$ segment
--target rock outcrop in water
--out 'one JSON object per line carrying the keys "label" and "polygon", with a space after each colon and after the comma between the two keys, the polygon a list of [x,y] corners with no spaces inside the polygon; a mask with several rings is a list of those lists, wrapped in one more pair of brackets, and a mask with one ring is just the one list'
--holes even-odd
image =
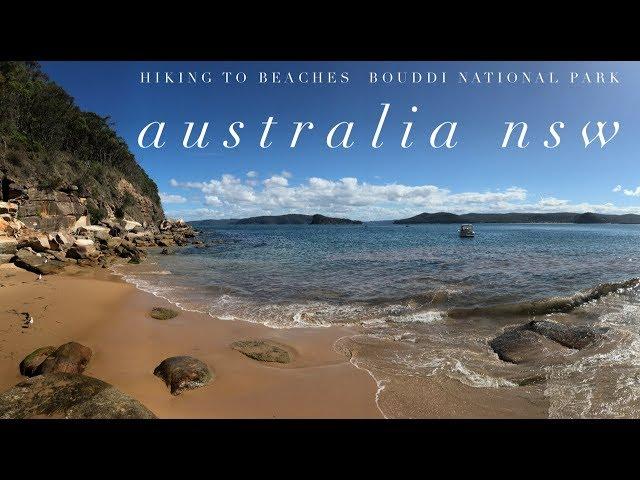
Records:
{"label": "rock outcrop in water", "polygon": [[154,414],[138,401],[121,392],[111,385],[98,379],[82,375],[66,373],[50,373],[25,380],[0,395],[0,419],[58,418],[75,419],[151,419],[156,418]]}
{"label": "rock outcrop in water", "polygon": [[446,314],[452,318],[467,318],[477,316],[503,316],[507,317],[518,316],[531,316],[562,312],[568,312],[591,301],[597,300],[607,295],[617,292],[640,287],[640,278],[632,278],[621,282],[602,283],[595,287],[587,290],[581,291],[569,296],[559,297],[553,297],[527,302],[494,305],[468,308],[464,307],[450,309]]}
{"label": "rock outcrop in water", "polygon": [[519,364],[540,361],[547,361],[551,362],[571,353],[570,349],[578,350],[592,346],[605,339],[609,329],[604,327],[582,326],[568,326],[555,322],[545,320],[543,321],[532,321],[524,325],[507,330],[489,342],[491,348],[502,361]]}
{"label": "rock outcrop in water", "polygon": [[533,321],[528,324],[529,328],[533,331],[568,348],[579,350],[593,345],[605,339],[607,333],[610,329],[606,327],[580,326],[568,326],[552,321],[542,320],[544,321]]}

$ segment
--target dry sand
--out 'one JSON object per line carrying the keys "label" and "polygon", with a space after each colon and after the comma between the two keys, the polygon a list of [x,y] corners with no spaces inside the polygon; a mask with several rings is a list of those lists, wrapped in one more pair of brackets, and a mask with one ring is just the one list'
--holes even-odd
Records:
{"label": "dry sand", "polygon": [[[378,418],[383,417],[375,402],[377,388],[373,379],[366,371],[355,368],[344,355],[335,351],[332,344],[339,338],[352,332],[342,327],[280,330],[246,322],[218,320],[198,313],[184,312],[172,320],[155,320],[148,315],[153,306],[172,307],[168,302],[145,293],[103,271],[76,270],[62,275],[50,275],[37,282],[35,275],[8,264],[0,265],[0,391],[4,391],[24,379],[18,371],[18,362],[38,347],[76,341],[91,348],[94,354],[85,374],[105,381],[137,399],[161,418]],[[207,363],[217,377],[211,384],[173,397],[163,382],[151,373],[163,359],[176,355],[191,355]],[[231,342],[251,338],[271,339],[292,347],[296,353],[291,364],[277,365],[255,361],[230,348]],[[23,328],[23,312],[28,312],[36,319],[30,328]]]}

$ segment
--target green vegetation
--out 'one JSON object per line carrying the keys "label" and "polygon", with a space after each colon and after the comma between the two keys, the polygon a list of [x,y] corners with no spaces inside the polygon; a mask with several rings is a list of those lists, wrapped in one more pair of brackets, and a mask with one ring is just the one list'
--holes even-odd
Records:
{"label": "green vegetation", "polygon": [[167,320],[176,317],[179,313],[171,309],[160,307],[155,307],[150,311],[150,316],[155,319],[162,320]]}
{"label": "green vegetation", "polygon": [[[94,113],[81,111],[75,104],[73,98],[46,76],[36,62],[0,62],[0,172],[16,181],[48,190],[73,185],[78,186],[79,195],[93,197],[98,203],[112,205],[123,217],[126,212],[135,219],[139,209],[135,208],[136,200],[131,194],[117,190],[118,182],[123,178],[130,182],[138,193],[149,198],[153,206],[152,220],[158,221],[164,218],[156,185],[138,164],[123,139],[116,134],[109,117],[102,117]],[[94,213],[98,213],[98,206],[94,205]]]}
{"label": "green vegetation", "polygon": [[107,213],[106,209],[98,205],[92,198],[87,201],[87,210],[92,221],[97,221],[103,219],[107,217]]}

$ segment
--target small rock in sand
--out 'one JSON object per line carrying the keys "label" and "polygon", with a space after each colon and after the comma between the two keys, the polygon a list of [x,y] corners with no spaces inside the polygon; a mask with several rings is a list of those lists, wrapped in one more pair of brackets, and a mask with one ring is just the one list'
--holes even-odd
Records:
{"label": "small rock in sand", "polygon": [[195,358],[188,356],[177,356],[165,359],[155,368],[153,374],[162,379],[170,390],[172,395],[179,395],[185,390],[193,389],[204,386],[213,380],[214,376],[205,363]]}
{"label": "small rock in sand", "polygon": [[260,361],[266,362],[289,363],[291,360],[291,355],[284,347],[284,346],[272,341],[266,340],[246,340],[244,341],[237,341],[231,344],[231,348],[238,351],[251,358]]}
{"label": "small rock in sand", "polygon": [[174,318],[179,314],[176,311],[168,308],[159,307],[155,307],[150,311],[150,316],[155,319],[162,320],[166,320]]}

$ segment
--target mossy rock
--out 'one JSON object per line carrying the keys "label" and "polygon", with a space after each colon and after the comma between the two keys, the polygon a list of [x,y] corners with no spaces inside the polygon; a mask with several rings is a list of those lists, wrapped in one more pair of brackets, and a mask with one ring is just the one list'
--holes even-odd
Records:
{"label": "mossy rock", "polygon": [[168,308],[160,307],[155,307],[150,311],[150,316],[155,319],[162,320],[166,320],[174,318],[178,316],[178,312],[174,310]]}
{"label": "mossy rock", "polygon": [[215,377],[206,364],[198,359],[188,356],[178,356],[165,359],[155,368],[153,374],[162,379],[169,388],[172,395],[179,395],[184,391],[201,387],[211,382]]}
{"label": "mossy rock", "polygon": [[149,419],[156,418],[154,414],[138,401],[121,392],[111,385],[98,379],[78,374],[64,373],[50,373],[30,378],[18,384],[0,395],[0,419],[56,418],[79,419]]}
{"label": "mossy rock", "polygon": [[255,360],[264,362],[285,363],[289,363],[291,360],[291,355],[284,346],[272,341],[266,340],[246,340],[242,341],[237,341],[231,344],[231,348],[232,348]]}
{"label": "mossy rock", "polygon": [[56,347],[52,346],[46,346],[37,349],[25,357],[20,364],[19,368],[21,375],[31,377],[35,375],[38,368],[50,355],[56,351]]}

